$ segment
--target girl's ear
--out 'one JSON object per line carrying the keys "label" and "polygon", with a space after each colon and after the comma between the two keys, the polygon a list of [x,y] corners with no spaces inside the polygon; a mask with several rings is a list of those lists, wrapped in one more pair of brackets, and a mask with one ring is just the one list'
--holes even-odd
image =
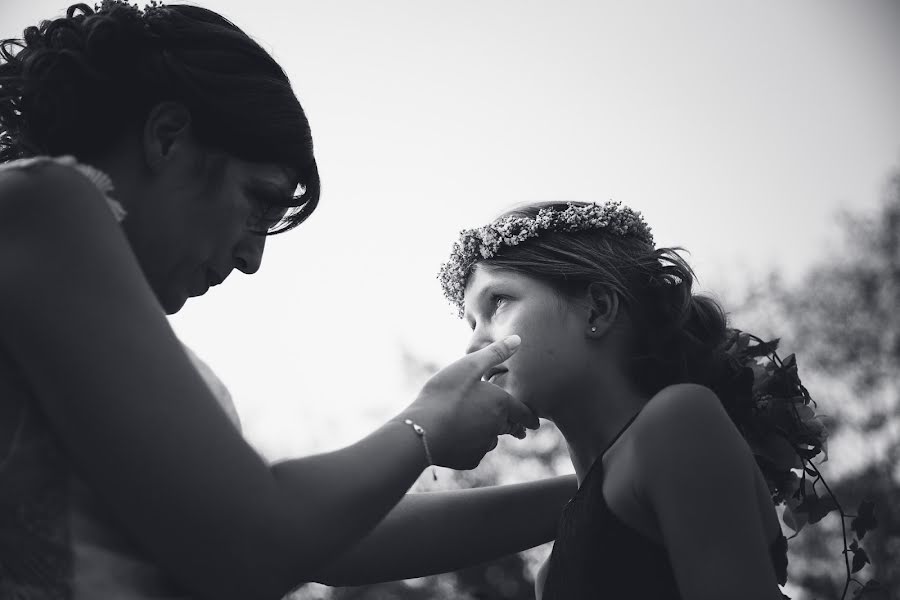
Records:
{"label": "girl's ear", "polygon": [[593,338],[599,338],[607,334],[616,321],[619,308],[619,296],[609,288],[598,283],[591,283],[588,288],[589,310],[587,328],[587,336]]}

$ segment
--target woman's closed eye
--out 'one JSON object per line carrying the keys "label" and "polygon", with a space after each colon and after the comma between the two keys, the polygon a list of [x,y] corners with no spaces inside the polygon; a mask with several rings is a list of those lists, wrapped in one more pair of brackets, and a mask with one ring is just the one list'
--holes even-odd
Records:
{"label": "woman's closed eye", "polygon": [[290,208],[289,204],[279,192],[271,186],[257,183],[246,186],[251,206],[251,211],[247,223],[248,228],[256,233],[263,235],[280,223]]}
{"label": "woman's closed eye", "polygon": [[276,204],[268,204],[261,202],[254,202],[251,213],[248,218],[247,223],[247,227],[254,232],[261,234],[265,234],[279,224],[287,212],[287,208]]}

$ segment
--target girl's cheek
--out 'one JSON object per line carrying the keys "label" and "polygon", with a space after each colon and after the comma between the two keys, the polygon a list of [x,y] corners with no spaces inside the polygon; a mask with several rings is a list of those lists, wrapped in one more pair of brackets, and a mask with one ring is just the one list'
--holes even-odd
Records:
{"label": "girl's cheek", "polygon": [[498,314],[500,313],[494,315],[493,321],[492,323],[495,334],[495,339],[500,339],[515,332],[512,329],[512,320],[508,314]]}

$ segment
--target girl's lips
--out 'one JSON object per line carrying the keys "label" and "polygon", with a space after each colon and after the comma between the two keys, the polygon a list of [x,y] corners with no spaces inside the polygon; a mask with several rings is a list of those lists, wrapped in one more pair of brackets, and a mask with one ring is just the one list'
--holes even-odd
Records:
{"label": "girl's lips", "polygon": [[489,369],[485,372],[483,376],[483,380],[489,381],[495,376],[506,372],[508,369],[502,366],[494,366]]}
{"label": "girl's lips", "polygon": [[500,371],[493,374],[488,378],[488,382],[489,382],[495,385],[499,385],[500,380],[506,375],[507,371]]}

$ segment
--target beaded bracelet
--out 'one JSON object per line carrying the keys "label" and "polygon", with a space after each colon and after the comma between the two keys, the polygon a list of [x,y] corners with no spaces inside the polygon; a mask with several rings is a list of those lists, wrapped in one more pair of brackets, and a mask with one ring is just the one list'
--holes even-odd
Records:
{"label": "beaded bracelet", "polygon": [[406,418],[403,423],[412,428],[414,432],[418,435],[422,442],[428,463],[432,468],[432,473],[435,482],[437,479],[436,470],[427,440],[425,429],[410,419]]}

